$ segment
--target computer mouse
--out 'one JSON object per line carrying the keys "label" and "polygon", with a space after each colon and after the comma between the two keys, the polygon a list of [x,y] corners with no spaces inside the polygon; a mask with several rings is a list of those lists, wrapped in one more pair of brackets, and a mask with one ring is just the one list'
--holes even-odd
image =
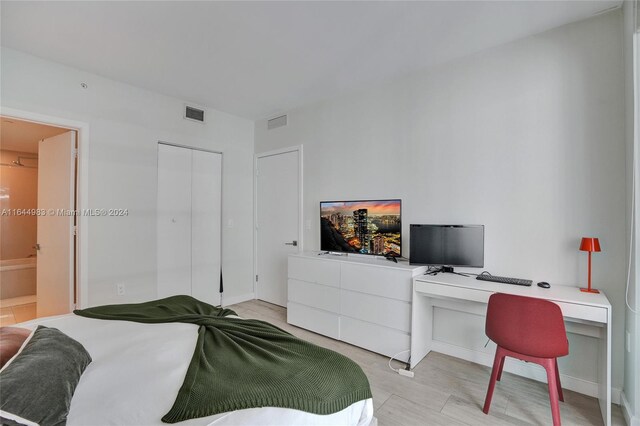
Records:
{"label": "computer mouse", "polygon": [[547,282],[538,282],[537,285],[538,286],[542,288],[550,288],[550,284]]}

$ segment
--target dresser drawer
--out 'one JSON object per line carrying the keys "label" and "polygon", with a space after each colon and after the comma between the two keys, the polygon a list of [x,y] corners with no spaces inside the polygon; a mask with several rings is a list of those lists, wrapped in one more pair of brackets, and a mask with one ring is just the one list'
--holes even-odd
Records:
{"label": "dresser drawer", "polygon": [[296,256],[290,256],[288,259],[288,278],[307,282],[327,285],[335,287],[339,287],[340,283],[340,262],[304,258]]}
{"label": "dresser drawer", "polygon": [[341,288],[364,293],[410,302],[412,295],[412,274],[410,271],[379,267],[374,267],[366,265],[350,264],[345,263],[341,265]]}
{"label": "dresser drawer", "polygon": [[336,339],[339,339],[340,327],[340,319],[338,314],[328,312],[316,309],[295,303],[289,302],[287,305],[287,323]]}
{"label": "dresser drawer", "polygon": [[[342,316],[340,322],[340,332],[341,340],[355,345],[390,357],[410,348],[410,335],[396,330],[371,323],[358,320],[344,316]],[[404,361],[408,360],[409,352],[405,352],[396,358]]]}
{"label": "dresser drawer", "polygon": [[346,290],[340,290],[340,313],[346,316],[406,332],[410,332],[411,326],[411,303],[362,293],[353,292]]}
{"label": "dresser drawer", "polygon": [[340,290],[334,287],[306,282],[293,279],[288,279],[288,301],[336,313],[339,313],[340,305]]}

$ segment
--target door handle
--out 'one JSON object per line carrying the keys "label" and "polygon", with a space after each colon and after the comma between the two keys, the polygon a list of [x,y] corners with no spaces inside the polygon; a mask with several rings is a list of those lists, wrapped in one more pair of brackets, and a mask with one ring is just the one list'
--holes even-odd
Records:
{"label": "door handle", "polygon": [[299,243],[295,240],[294,240],[291,242],[285,243],[285,245],[297,246],[298,244]]}

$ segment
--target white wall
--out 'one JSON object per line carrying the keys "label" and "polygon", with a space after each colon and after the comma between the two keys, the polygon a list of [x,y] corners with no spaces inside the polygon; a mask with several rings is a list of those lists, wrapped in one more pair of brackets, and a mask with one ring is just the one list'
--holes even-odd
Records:
{"label": "white wall", "polygon": [[[184,101],[167,97],[44,60],[3,47],[1,69],[2,106],[89,123],[89,208],[128,208],[128,217],[95,217],[89,219],[89,241],[88,300],[90,305],[148,300],[156,297],[156,234],[157,144],[159,140],[223,152],[223,225],[230,218],[234,219],[234,228],[223,228],[223,267],[226,299],[253,293],[252,268],[252,204],[253,200],[252,163],[254,133],[251,121],[208,109],[206,125],[182,119]],[[126,295],[118,298],[115,286],[119,282],[126,283]],[[80,87],[83,82],[88,84],[87,90]]]}
{"label": "white wall", "polygon": [[[319,200],[403,198],[403,255],[408,256],[409,223],[460,223],[485,225],[485,268],[495,274],[545,280],[555,284],[586,285],[587,255],[578,249],[581,236],[599,236],[604,252],[594,254],[594,287],[604,290],[614,306],[614,331],[613,386],[621,389],[623,376],[624,282],[626,276],[624,94],[621,11],[616,11],[498,47],[383,86],[287,112],[289,126],[267,131],[265,121],[256,122],[256,153],[297,144],[304,144],[304,218],[312,224],[304,233],[305,249],[319,249]],[[572,337],[573,354],[563,362],[564,373],[589,378],[595,354],[579,354],[585,341]]]}
{"label": "white wall", "polygon": [[[630,275],[628,302],[636,311],[640,308],[640,294],[638,288],[640,269],[640,259],[637,253],[640,246],[640,229],[638,225],[640,198],[640,184],[636,182],[635,215],[636,219],[634,229],[630,229],[630,220],[633,185],[632,184],[632,176],[634,165],[634,151],[638,152],[640,148],[634,134],[634,121],[638,114],[634,107],[634,96],[640,102],[640,82],[634,80],[633,36],[636,30],[636,17],[640,10],[635,10],[638,2],[627,1],[623,4],[624,20],[624,46],[626,113],[626,133],[625,137],[627,144],[627,230],[629,238],[635,233],[634,248],[632,259],[632,269]],[[627,422],[631,425],[640,425],[640,415],[639,411],[640,403],[640,373],[639,369],[640,361],[640,316],[625,307],[626,320],[625,327],[630,336],[630,346],[625,353],[624,398],[622,406]],[[636,56],[640,59],[640,43],[636,48]],[[637,176],[640,171],[640,164],[635,164]]]}

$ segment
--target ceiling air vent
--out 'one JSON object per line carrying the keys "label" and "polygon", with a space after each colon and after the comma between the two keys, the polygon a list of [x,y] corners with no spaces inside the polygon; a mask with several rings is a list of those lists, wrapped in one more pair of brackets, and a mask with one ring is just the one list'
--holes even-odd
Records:
{"label": "ceiling air vent", "polygon": [[284,115],[271,119],[268,120],[267,125],[268,130],[270,130],[287,125],[287,115]]}
{"label": "ceiling air vent", "polygon": [[185,109],[184,118],[196,121],[203,123],[204,121],[204,110],[193,107],[186,105],[185,104]]}

